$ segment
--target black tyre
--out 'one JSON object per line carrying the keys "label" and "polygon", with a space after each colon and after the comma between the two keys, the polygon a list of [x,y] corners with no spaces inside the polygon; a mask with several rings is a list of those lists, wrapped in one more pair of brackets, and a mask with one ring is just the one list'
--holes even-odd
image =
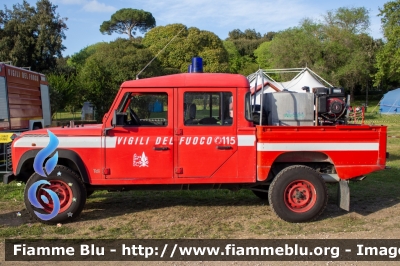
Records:
{"label": "black tyre", "polygon": [[266,191],[252,190],[252,191],[256,196],[262,200],[269,200],[268,193],[269,186],[265,185],[263,185],[254,187],[256,189],[261,189]]}
{"label": "black tyre", "polygon": [[41,222],[47,224],[52,224],[72,221],[79,216],[82,211],[86,201],[87,193],[84,184],[76,173],[64,166],[57,165],[50,175],[46,178],[43,177],[35,173],[30,177],[25,187],[24,196],[25,206],[32,217]]}
{"label": "black tyre", "polygon": [[300,165],[295,165],[286,168],[279,172],[271,184],[269,190],[269,202],[274,212],[282,219],[289,222],[305,222],[314,220],[323,212],[327,204],[328,197],[326,185],[321,175],[313,169],[309,167]]}

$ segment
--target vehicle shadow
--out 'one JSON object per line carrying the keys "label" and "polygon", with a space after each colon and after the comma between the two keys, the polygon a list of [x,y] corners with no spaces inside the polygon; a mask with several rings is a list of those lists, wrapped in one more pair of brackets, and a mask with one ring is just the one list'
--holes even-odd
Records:
{"label": "vehicle shadow", "polygon": [[18,210],[11,212],[5,213],[1,213],[0,216],[0,227],[5,226],[12,227],[16,227],[25,224],[31,220],[31,219],[26,209],[21,209],[23,210]]}
{"label": "vehicle shadow", "polygon": [[227,190],[219,191],[166,191],[126,192],[113,192],[99,195],[93,194],[93,200],[88,199],[84,209],[86,218],[84,220],[97,219],[103,217],[116,216],[150,210],[168,208],[176,206],[204,206],[217,207],[240,206],[252,206],[265,205],[268,203],[259,199],[250,191],[241,191],[237,193],[231,192]]}
{"label": "vehicle shadow", "polygon": [[[330,192],[328,204],[326,209],[319,219],[327,219],[342,216],[351,213],[355,213],[366,217],[370,215],[386,209],[388,209],[400,203],[400,192],[399,188],[387,185],[378,186],[374,186],[373,183],[379,183],[378,181],[371,178],[372,180],[361,181],[354,184],[350,183],[350,211],[348,212],[340,208],[337,203],[337,186],[329,188]],[[363,182],[366,184],[363,188]]]}
{"label": "vehicle shadow", "polygon": [[389,156],[389,160],[387,161],[393,161],[400,160],[400,156],[396,154],[390,154]]}
{"label": "vehicle shadow", "polygon": [[[260,208],[260,211],[264,212],[265,208],[269,208],[268,201],[259,199],[250,191],[244,190],[237,193],[226,191],[225,192],[219,191],[210,192],[188,191],[183,192],[176,191],[158,192],[132,192],[112,193],[102,194],[98,196],[94,193],[93,197],[97,200],[88,200],[85,206],[83,217],[84,220],[96,220],[107,217],[111,217],[158,209],[166,209],[177,206],[192,207],[199,207],[203,206],[218,207],[244,206]],[[366,216],[394,206],[400,203],[400,197],[393,194],[393,190],[390,186],[386,186],[379,188],[379,193],[376,191],[365,192],[367,188],[363,189],[361,184],[359,187],[351,187],[356,193],[351,194],[350,205],[350,213],[355,213]],[[329,198],[327,208],[318,220],[323,220],[343,216],[349,213],[339,208],[336,204],[337,200],[336,187],[329,187]]]}
{"label": "vehicle shadow", "polygon": [[[117,192],[96,192],[88,198],[81,216],[79,220],[87,221],[119,216],[154,210],[169,209],[173,207],[201,207],[208,206],[218,212],[230,207],[245,207],[252,208],[261,213],[266,213],[273,215],[272,209],[268,205],[268,201],[259,199],[250,190],[241,190],[234,192],[227,190],[195,190],[191,191],[185,190],[183,191],[139,191]],[[400,204],[400,186],[398,186],[398,176],[400,176],[400,170],[396,168],[390,170],[384,171],[379,175],[373,175],[365,180],[360,182],[350,182],[350,212],[344,211],[337,206],[337,185],[328,185],[329,198],[326,210],[323,213],[318,219],[318,221],[344,216],[350,213],[353,213],[367,217],[370,215]],[[24,205],[12,212],[0,213],[0,226],[8,226],[13,227],[28,223],[35,222],[29,215]]]}

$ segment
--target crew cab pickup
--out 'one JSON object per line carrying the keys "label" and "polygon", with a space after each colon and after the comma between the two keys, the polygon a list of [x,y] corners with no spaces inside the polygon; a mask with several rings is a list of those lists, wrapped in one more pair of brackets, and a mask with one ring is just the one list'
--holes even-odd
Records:
{"label": "crew cab pickup", "polygon": [[352,125],[314,126],[290,126],[254,125],[249,83],[244,76],[231,74],[187,73],[123,82],[108,112],[104,116],[101,124],[51,128],[24,132],[12,142],[12,154],[13,172],[4,176],[5,184],[15,179],[26,182],[25,203],[28,210],[37,220],[46,223],[55,223],[68,221],[77,217],[84,207],[86,199],[94,190],[103,189],[120,191],[138,189],[220,189],[251,189],[258,197],[269,200],[270,206],[279,217],[290,222],[303,222],[315,219],[324,211],[327,203],[327,191],[326,182],[337,182],[340,189],[340,207],[349,210],[349,180],[361,180],[369,173],[385,169],[386,155],[387,128],[383,126]]}

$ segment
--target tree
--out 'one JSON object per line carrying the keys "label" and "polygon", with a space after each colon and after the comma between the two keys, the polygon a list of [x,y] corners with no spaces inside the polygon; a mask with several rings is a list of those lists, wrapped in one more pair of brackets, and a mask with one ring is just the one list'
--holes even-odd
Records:
{"label": "tree", "polygon": [[331,68],[328,70],[329,80],[335,84],[339,84],[344,87],[350,90],[351,100],[354,101],[354,91],[357,87],[364,89],[367,87],[371,76],[374,72],[373,64],[374,46],[374,42],[373,38],[365,34],[355,35],[347,31],[339,30],[335,32],[336,40],[332,40],[325,50],[326,58],[325,64]]}
{"label": "tree", "polygon": [[275,32],[269,32],[265,34],[264,33],[263,39],[265,39],[265,41],[272,41],[275,36],[277,33]]}
{"label": "tree", "polygon": [[[192,57],[199,56],[203,58],[204,72],[229,72],[228,54],[223,45],[222,41],[213,33],[208,31],[200,30],[194,27],[188,29],[185,25],[179,24],[171,24],[166,26],[158,26],[149,31],[145,36],[142,43],[155,55],[163,50],[164,51],[157,56],[163,67],[175,72],[187,72],[188,66],[190,65]],[[175,37],[175,38],[167,47],[166,45]]]}
{"label": "tree", "polygon": [[[231,41],[234,43],[237,49],[241,56],[249,56],[253,58],[251,59],[255,59],[253,54],[254,50],[258,48],[258,46],[263,42],[267,40],[263,38],[259,32],[257,32],[253,29],[246,29],[243,33],[240,29],[236,29],[228,33],[228,37],[229,36],[226,40]],[[267,38],[267,35],[263,36]]]}
{"label": "tree", "polygon": [[294,68],[307,66],[315,71],[326,80],[337,86],[341,86],[350,90],[351,99],[354,100],[354,92],[356,88],[364,89],[368,86],[371,75],[375,74],[374,63],[374,56],[380,44],[364,32],[368,30],[369,21],[368,12],[363,9],[354,9],[340,8],[336,11],[330,11],[326,17],[324,22],[315,22],[309,19],[305,19],[301,22],[300,26],[288,29],[277,34],[273,39],[266,52],[270,52],[271,56],[267,57],[267,64],[273,68]]}
{"label": "tree", "polygon": [[302,23],[300,27],[290,28],[277,34],[271,42],[268,48],[268,50],[271,56],[265,58],[266,64],[274,68],[292,68],[305,67],[307,66],[315,70],[319,70],[321,64],[320,62],[322,55],[323,47],[323,43],[322,41],[324,38],[322,30],[322,25],[306,19]]}
{"label": "tree", "polygon": [[348,31],[354,34],[365,33],[369,29],[370,23],[368,11],[365,7],[354,8],[350,8],[342,7],[334,11],[328,11],[324,17],[327,25],[330,26],[334,26]]}
{"label": "tree", "polygon": [[53,115],[58,111],[65,108],[72,110],[82,103],[81,99],[78,97],[82,95],[75,92],[74,88],[76,88],[75,81],[74,77],[70,77],[64,74],[51,73],[47,75],[47,79],[49,83],[50,87],[50,94],[51,112]]}
{"label": "tree", "polygon": [[400,27],[399,23],[400,19],[400,0],[387,2],[381,10],[380,8],[380,13],[383,31],[384,36],[387,41],[383,47],[377,52],[376,66],[378,70],[375,76],[375,86],[382,82],[387,81],[396,83],[400,83],[400,51],[399,47],[400,39]]}
{"label": "tree", "polygon": [[[231,52],[229,55],[230,64],[234,63],[236,64],[235,71],[240,74],[247,75],[253,73],[259,69],[261,65],[265,65],[265,63],[261,64],[256,60],[257,56],[255,53],[262,43],[268,42],[272,40],[276,34],[275,32],[269,32],[263,36],[258,32],[253,29],[246,29],[243,33],[240,29],[236,29],[230,32],[229,31],[229,36],[225,41],[230,42],[235,46],[236,50],[239,54],[239,59],[236,57],[230,58],[234,55]],[[240,66],[238,70],[238,66]]]}
{"label": "tree", "polygon": [[242,67],[243,62],[242,58],[239,53],[236,47],[232,41],[223,41],[223,44],[226,51],[228,52],[229,64],[230,73],[239,73],[239,72]]}
{"label": "tree", "polygon": [[364,91],[369,85],[369,81],[375,72],[374,64],[375,60],[374,58],[377,50],[378,44],[373,38],[366,34],[370,24],[368,12],[365,8],[339,8],[334,13],[329,12],[325,18],[327,23],[324,25],[325,39],[323,55],[324,55],[326,74],[333,83],[340,85],[350,90],[351,99],[353,102],[354,96],[354,92],[357,87]]}
{"label": "tree", "polygon": [[[84,64],[80,69],[77,79],[77,86],[84,99],[91,102],[95,106],[97,115],[97,120],[101,121],[103,116],[111,105],[114,98],[117,93],[120,86],[125,80],[135,79],[136,74],[154,57],[149,50],[135,45],[129,40],[119,38],[113,42],[96,44],[96,51],[84,60]],[[141,78],[146,77],[157,76],[163,74],[159,61],[155,60],[141,75]]]}
{"label": "tree", "polygon": [[86,61],[90,56],[94,54],[99,47],[105,44],[105,42],[99,42],[86,47],[82,49],[78,52],[74,54],[67,60],[67,64],[72,67],[76,69],[78,71],[83,67]]}
{"label": "tree", "polygon": [[259,67],[263,69],[272,67],[267,63],[269,61],[272,56],[270,49],[271,42],[269,41],[267,42],[263,42],[254,52],[254,54],[256,58],[256,62],[258,63]]}
{"label": "tree", "polygon": [[129,39],[134,39],[133,38],[136,33],[136,29],[143,33],[156,26],[156,22],[154,18],[151,13],[143,10],[139,10],[130,8],[124,8],[119,10],[112,15],[110,20],[104,21],[100,27],[100,31],[102,34],[106,34],[110,35],[114,32],[120,34],[127,34],[129,37]]}
{"label": "tree", "polygon": [[61,58],[57,59],[57,64],[55,68],[49,73],[46,76],[50,86],[50,94],[51,110],[53,115],[58,111],[62,109],[70,110],[68,111],[72,112],[78,110],[82,105],[84,98],[81,92],[76,78],[77,76],[77,69],[67,63],[70,58]]}
{"label": "tree", "polygon": [[0,12],[0,61],[12,61],[14,65],[24,67],[31,67],[32,70],[41,72],[52,68],[56,66],[56,59],[62,57],[62,52],[65,48],[61,41],[66,38],[64,31],[68,29],[65,23],[66,18],[61,18],[56,12],[57,7],[47,0],[41,0],[36,3],[36,8],[31,6],[24,0],[22,4],[18,4],[14,5],[12,10],[5,7],[5,10]]}
{"label": "tree", "polygon": [[261,35],[260,33],[255,31],[255,29],[246,29],[243,33],[240,29],[236,29],[228,33],[228,39],[231,40],[245,39],[252,40],[261,39]]}

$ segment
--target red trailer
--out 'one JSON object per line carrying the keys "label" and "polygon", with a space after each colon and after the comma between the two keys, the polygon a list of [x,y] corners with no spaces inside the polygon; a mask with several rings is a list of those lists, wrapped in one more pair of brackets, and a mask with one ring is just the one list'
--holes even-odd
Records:
{"label": "red trailer", "polygon": [[45,75],[22,68],[3,63],[0,63],[0,171],[4,171],[4,168],[11,168],[11,163],[8,159],[10,156],[8,151],[11,140],[11,136],[27,130],[33,130],[51,126],[51,117],[49,93],[49,87]]}

